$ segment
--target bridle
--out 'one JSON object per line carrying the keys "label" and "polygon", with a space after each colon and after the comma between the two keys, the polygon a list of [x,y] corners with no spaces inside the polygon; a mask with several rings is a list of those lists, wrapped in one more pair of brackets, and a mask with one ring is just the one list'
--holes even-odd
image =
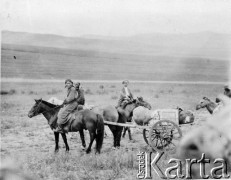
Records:
{"label": "bridle", "polygon": [[46,112],[48,112],[53,110],[57,108],[62,106],[63,105],[59,105],[55,107],[48,110],[46,110],[42,112],[38,113],[38,111],[39,107],[42,102],[42,99],[41,99],[38,105],[37,104],[35,111],[34,109],[34,113],[37,114],[35,116],[42,114]]}

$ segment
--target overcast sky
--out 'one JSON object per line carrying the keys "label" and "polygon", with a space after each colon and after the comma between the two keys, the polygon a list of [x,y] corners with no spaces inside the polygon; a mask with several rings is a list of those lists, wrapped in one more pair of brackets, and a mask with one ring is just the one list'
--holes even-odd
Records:
{"label": "overcast sky", "polygon": [[43,33],[56,34],[68,36],[79,36],[88,34],[112,36],[128,36],[137,34],[161,32],[164,33],[185,33],[205,31],[209,31],[225,33],[231,33],[231,0],[0,0],[0,16],[3,30]]}

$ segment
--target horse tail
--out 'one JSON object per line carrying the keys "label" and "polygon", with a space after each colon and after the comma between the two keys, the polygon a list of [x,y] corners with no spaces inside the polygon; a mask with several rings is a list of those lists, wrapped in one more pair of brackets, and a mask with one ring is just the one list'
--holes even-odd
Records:
{"label": "horse tail", "polygon": [[96,150],[99,154],[102,147],[104,136],[104,122],[102,116],[99,114],[97,114],[97,120],[96,124],[97,122],[96,133]]}

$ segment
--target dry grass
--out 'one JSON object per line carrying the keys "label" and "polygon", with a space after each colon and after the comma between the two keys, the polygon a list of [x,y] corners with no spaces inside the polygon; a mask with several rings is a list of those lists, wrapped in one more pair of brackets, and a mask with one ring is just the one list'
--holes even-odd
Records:
{"label": "dry grass", "polygon": [[[38,179],[62,180],[95,179],[135,179],[136,177],[138,164],[136,155],[141,150],[145,150],[147,147],[144,141],[140,130],[136,129],[132,129],[132,134],[134,141],[129,141],[127,137],[121,139],[121,149],[115,150],[111,149],[113,139],[110,133],[106,139],[105,137],[101,155],[94,155],[94,143],[91,154],[86,154],[80,149],[81,142],[78,134],[76,139],[72,139],[68,138],[70,149],[70,153],[65,153],[64,144],[60,136],[60,152],[54,155],[54,145],[55,145],[53,133],[50,129],[45,119],[42,115],[29,119],[26,115],[34,103],[34,99],[41,98],[48,100],[54,93],[57,98],[62,99],[65,95],[65,90],[63,89],[63,83],[32,84],[28,83],[2,83],[2,90],[7,91],[13,88],[18,92],[37,92],[35,93],[18,93],[10,95],[5,95],[1,97],[1,159],[11,158],[20,165],[23,172],[27,173]],[[174,108],[178,106],[184,109],[195,109],[195,104],[204,96],[214,99],[223,87],[219,86],[187,85],[178,85],[156,84],[146,84],[130,83],[131,90],[136,89],[140,91],[133,92],[135,97],[140,95],[152,105],[153,109],[162,108]],[[94,105],[107,104],[116,105],[119,96],[119,92],[122,85],[107,84],[100,88],[102,84],[94,83],[81,83],[85,90],[86,102]],[[196,123],[194,126],[182,126],[181,128],[184,134],[204,123],[209,115],[205,110],[195,111]],[[167,159],[163,159],[160,163],[162,167],[167,165]],[[88,132],[84,132],[87,144],[89,143],[89,137]],[[108,93],[97,94],[97,90],[104,90]],[[158,179],[154,172],[152,178]],[[113,93],[109,90],[113,88]],[[53,92],[51,95],[47,92]]]}

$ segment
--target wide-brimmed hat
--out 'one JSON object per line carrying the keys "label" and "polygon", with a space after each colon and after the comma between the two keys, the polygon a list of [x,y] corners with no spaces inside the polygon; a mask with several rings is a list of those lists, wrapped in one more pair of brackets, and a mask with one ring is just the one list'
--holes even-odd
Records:
{"label": "wide-brimmed hat", "polygon": [[73,84],[73,81],[70,79],[66,79],[65,81],[65,85],[68,81],[69,82]]}
{"label": "wide-brimmed hat", "polygon": [[129,81],[128,80],[124,80],[123,82],[122,80],[122,84],[126,84],[124,83],[129,84]]}

